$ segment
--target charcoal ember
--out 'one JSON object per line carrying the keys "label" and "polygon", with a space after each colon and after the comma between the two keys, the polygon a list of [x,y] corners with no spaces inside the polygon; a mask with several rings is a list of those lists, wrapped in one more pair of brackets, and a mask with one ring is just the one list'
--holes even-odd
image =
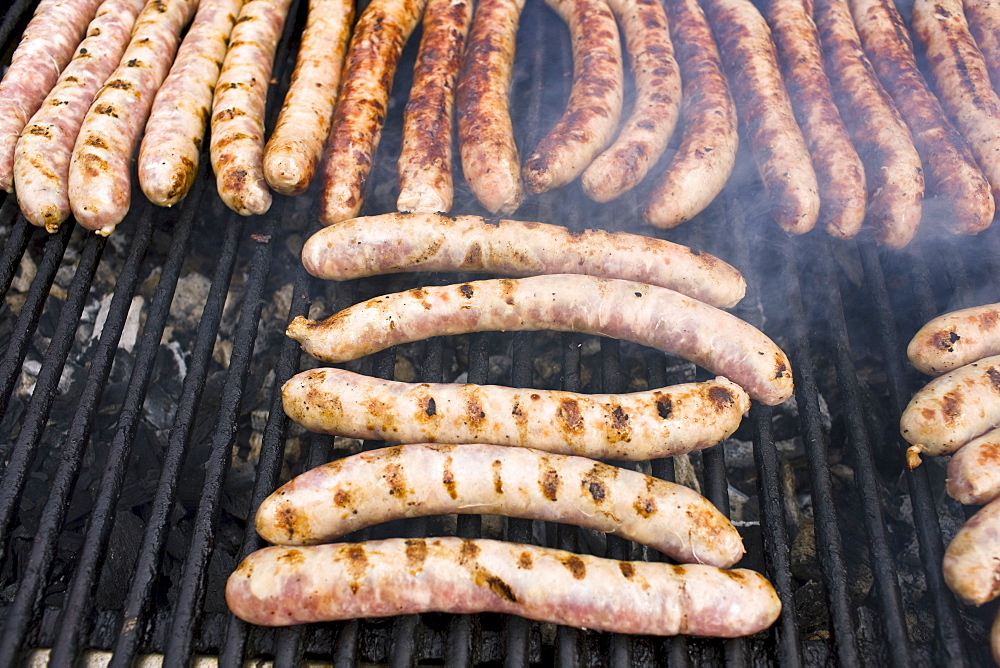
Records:
{"label": "charcoal ember", "polygon": [[170,309],[170,321],[174,330],[179,330],[191,332],[195,332],[211,287],[211,280],[201,273],[191,272],[179,277]]}
{"label": "charcoal ember", "polygon": [[251,502],[256,473],[255,465],[251,462],[246,462],[230,468],[224,483],[221,504],[224,511],[230,515],[244,522],[251,516]]}
{"label": "charcoal ember", "polygon": [[114,525],[108,539],[108,544],[99,586],[95,595],[97,605],[106,609],[120,609],[127,595],[134,570],[133,565],[139,550],[146,524],[130,510],[120,509],[116,515]]}
{"label": "charcoal ember", "polygon": [[150,385],[143,408],[144,419],[158,430],[169,430],[174,421],[178,402],[182,392],[183,382],[187,372],[187,367],[183,352],[178,342],[173,341],[166,345],[160,344],[150,381]]}

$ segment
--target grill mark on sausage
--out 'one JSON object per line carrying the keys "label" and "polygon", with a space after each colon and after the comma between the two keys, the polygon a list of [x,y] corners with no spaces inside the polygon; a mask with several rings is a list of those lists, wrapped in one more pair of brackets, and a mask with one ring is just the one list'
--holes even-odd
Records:
{"label": "grill mark on sausage", "polygon": [[447,457],[444,464],[442,478],[442,482],[446,489],[449,495],[453,499],[457,499],[458,496],[454,474],[452,468],[453,461],[451,457]]}
{"label": "grill mark on sausage", "polygon": [[405,541],[406,547],[406,556],[407,568],[413,572],[422,568],[426,560],[428,552],[426,541],[422,539],[409,539]]}
{"label": "grill mark on sausage", "polygon": [[558,498],[559,489],[561,485],[561,479],[558,470],[552,466],[548,458],[543,457],[539,461],[539,465],[541,470],[539,476],[539,486],[544,497],[555,502]]}
{"label": "grill mark on sausage", "polygon": [[587,572],[586,565],[582,559],[575,555],[570,555],[560,560],[563,564],[576,580],[584,580]]}
{"label": "grill mark on sausage", "polygon": [[352,581],[349,585],[352,593],[357,593],[369,567],[368,557],[364,546],[359,544],[349,544],[344,546],[339,556],[343,559],[346,565],[346,569]]}
{"label": "grill mark on sausage", "polygon": [[498,495],[503,495],[502,466],[502,461],[498,459],[493,461],[491,465],[493,475],[494,489]]}

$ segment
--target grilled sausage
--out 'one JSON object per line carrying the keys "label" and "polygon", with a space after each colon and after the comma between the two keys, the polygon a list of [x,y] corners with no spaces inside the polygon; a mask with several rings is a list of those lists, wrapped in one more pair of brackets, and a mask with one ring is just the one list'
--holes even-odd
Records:
{"label": "grilled sausage", "polygon": [[908,129],[887,93],[879,82],[863,48],[846,0],[815,0],[815,18],[823,49],[827,71],[842,118],[852,137],[865,168],[868,197],[866,220],[880,244],[899,249],[908,244],[917,231],[921,217],[924,183],[921,163]]}
{"label": "grilled sausage", "polygon": [[1000,496],[1000,429],[994,429],[962,446],[951,458],[948,465],[947,490],[950,496],[963,504],[978,505],[985,504]]}
{"label": "grilled sausage", "polygon": [[652,547],[683,563],[700,563],[727,568],[739,561],[745,551],[738,530],[706,498],[686,487],[582,457],[554,455],[530,449],[485,445],[412,444],[366,452],[323,465],[296,477],[263,501],[256,514],[256,530],[266,541],[287,545],[309,545],[327,542],[356,530],[395,519],[453,513],[492,514],[566,523],[612,534]]}
{"label": "grilled sausage", "polygon": [[518,276],[560,273],[580,273],[609,278],[621,278],[667,287],[720,308],[732,307],[743,298],[747,284],[738,270],[717,258],[668,241],[620,232],[610,233],[595,229],[573,234],[563,227],[541,223],[503,220],[494,224],[476,216],[449,217],[437,214],[392,214],[356,218],[321,230],[308,239],[302,248],[302,261],[307,271],[318,278],[342,280],[407,271],[472,271]]}
{"label": "grilled sausage", "polygon": [[939,375],[985,357],[1000,354],[1000,302],[959,310],[941,315],[926,323],[913,337],[907,347],[908,358],[915,368],[928,375]]}
{"label": "grilled sausage", "polygon": [[900,426],[903,437],[913,445],[907,450],[907,458],[911,468],[920,464],[919,456],[922,452],[932,456],[948,454],[989,430],[1000,425],[1000,356],[991,356],[969,364],[932,380],[913,397],[901,416]]}
{"label": "grilled sausage", "polygon": [[356,23],[347,56],[340,95],[338,99],[325,152],[320,220],[326,226],[357,216],[363,202],[365,187],[380,138],[396,66],[406,42],[420,19],[427,0],[372,0]]}
{"label": "grilled sausage", "polygon": [[673,0],[665,4],[682,77],[682,109],[685,124],[679,148],[649,194],[643,210],[643,218],[647,223],[660,228],[671,228],[691,219],[711,203],[725,185],[734,166],[738,143],[737,116],[716,44],[702,9],[696,0]]}
{"label": "grilled sausage", "polygon": [[609,0],[609,5],[621,24],[636,89],[635,99],[632,111],[612,145],[595,159],[582,175],[583,190],[595,201],[604,202],[614,199],[638,185],[665,151],[678,118],[681,96],[681,80],[678,65],[675,59],[666,14],[659,0]]}
{"label": "grilled sausage", "polygon": [[1000,501],[993,501],[982,508],[960,528],[946,550],[942,566],[945,581],[952,591],[968,604],[981,605],[997,597],[1000,592]]}
{"label": "grilled sausage", "polygon": [[892,0],[850,0],[861,41],[881,81],[893,99],[911,132],[914,143],[923,161],[927,190],[941,200],[945,207],[940,217],[948,230],[960,234],[974,234],[991,225],[995,207],[989,184],[972,155],[965,141],[948,119],[937,98],[932,94],[916,64],[913,48],[906,26]]}
{"label": "grilled sausage", "polygon": [[311,0],[294,72],[272,134],[265,147],[263,170],[268,186],[285,195],[298,195],[306,190],[314,175],[328,135],[355,12],[353,0]]}
{"label": "grilled sausage", "polygon": [[154,95],[166,76],[180,40],[181,31],[191,19],[199,0],[151,0],[137,17],[130,42],[118,66],[98,93],[80,128],[70,163],[68,186],[71,209],[76,220],[83,227],[104,236],[109,235],[129,211],[131,196],[130,164],[138,139],[147,119]]}
{"label": "grilled sausage", "polygon": [[545,0],[547,4],[567,23],[572,40],[574,73],[569,99],[564,114],[548,134],[542,138],[524,164],[522,175],[527,191],[536,194],[566,185],[580,175],[599,153],[611,143],[622,111],[624,78],[619,31],[614,17],[604,0]]}
{"label": "grilled sausage", "polygon": [[668,289],[630,281],[561,274],[526,278],[486,280],[448,286],[420,288],[377,298],[350,307],[319,323],[298,317],[289,324],[287,334],[300,342],[307,353],[327,362],[340,362],[354,359],[397,344],[435,336],[480,331],[572,331],[628,340],[681,356],[742,386],[754,399],[771,405],[783,403],[791,394],[793,385],[789,361],[783,352],[759,330],[732,315]]}
{"label": "grilled sausage", "polygon": [[409,100],[404,112],[402,144],[398,161],[399,190],[397,210],[429,213],[450,211],[453,198],[452,159],[452,130],[455,85],[465,48],[465,43],[472,17],[472,0],[429,0],[424,14],[422,39],[418,53]]}
{"label": "grilled sausage", "polygon": [[963,6],[970,30],[988,68],[995,90],[1000,88],[1000,4],[995,0],[963,0]]}
{"label": "grilled sausage", "polygon": [[691,634],[702,636],[731,637],[753,634],[773,624],[782,606],[771,584],[762,575],[746,569],[724,570],[710,566],[618,561],[536,546],[492,541],[445,537],[428,539],[400,539],[303,547],[269,547],[248,556],[228,579],[225,596],[232,612],[249,623],[277,626],[328,620],[374,617],[432,611],[456,613],[503,612],[552,623],[620,633],[659,635]]}
{"label": "grilled sausage", "polygon": [[283,388],[283,404],[287,415],[309,431],[401,443],[487,443],[496,445],[530,447],[549,452],[597,458],[639,461],[670,456],[709,447],[732,435],[749,406],[749,397],[736,385],[720,377],[712,382],[686,384],[638,393],[611,395],[587,395],[565,392],[464,384],[412,384],[371,378],[331,367],[304,371],[288,381]]}
{"label": "grilled sausage", "polygon": [[994,199],[1000,199],[1000,98],[993,90],[985,63],[969,31],[960,0],[915,0],[912,15],[913,30],[926,49],[928,65],[934,78],[941,101],[968,142],[972,152],[991,185]]}
{"label": "grilled sausage", "polygon": [[864,219],[866,202],[864,168],[837,110],[829,80],[824,70],[822,52],[816,27],[812,17],[812,2],[805,0],[770,0],[764,4],[764,12],[770,26],[790,99],[815,169],[820,195],[819,221],[830,235],[841,238],[853,238],[860,229]]}
{"label": "grilled sausage", "polygon": [[15,151],[13,176],[18,204],[25,218],[34,225],[42,226],[54,233],[70,214],[68,183],[69,165],[77,135],[84,118],[99,88],[116,67],[129,41],[134,22],[147,0],[109,0],[102,4],[74,58],[62,73],[55,86],[24,129]]}
{"label": "grilled sausage", "polygon": [[464,176],[472,192],[483,207],[493,214],[510,214],[520,206],[524,196],[518,152],[514,139],[509,107],[509,92],[515,55],[516,33],[525,0],[478,0],[464,60],[456,89],[457,125],[461,163]]}
{"label": "grilled sausage", "polygon": [[178,50],[174,64],[155,97],[139,152],[138,163],[138,178],[141,189],[150,201],[160,206],[173,206],[184,198],[194,181],[196,174],[215,89],[234,25],[246,0],[201,0],[198,10],[186,35]]}
{"label": "grilled sausage", "polygon": [[243,216],[264,214],[270,207],[273,200],[263,174],[264,130],[266,99],[275,53],[291,0],[250,0],[244,6],[232,32],[229,46],[214,93],[210,138],[210,156],[220,197],[229,208]]}
{"label": "grilled sausage", "polygon": [[812,229],[817,221],[820,205],[817,180],[802,133],[795,120],[794,113],[777,64],[777,56],[767,23],[756,8],[747,0],[707,0],[705,4],[706,13],[712,25],[728,73],[740,119],[750,140],[751,150],[770,200],[773,218],[789,234],[802,234]]}
{"label": "grilled sausage", "polygon": [[63,0],[41,0],[25,30],[0,84],[0,188],[12,193],[14,188],[13,175],[16,145],[23,129],[56,83],[62,70],[70,62],[102,0],[78,0],[74,3]]}

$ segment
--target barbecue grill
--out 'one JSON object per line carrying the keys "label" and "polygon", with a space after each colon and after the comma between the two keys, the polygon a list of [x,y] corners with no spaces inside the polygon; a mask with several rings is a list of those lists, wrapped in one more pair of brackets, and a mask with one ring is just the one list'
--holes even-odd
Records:
{"label": "barbecue grill", "polygon": [[[308,660],[347,664],[548,665],[983,665],[988,661],[987,630],[996,606],[973,609],[957,602],[940,575],[943,547],[969,512],[943,494],[944,468],[937,460],[908,471],[897,427],[902,408],[923,381],[905,362],[904,344],[922,323],[942,311],[1000,300],[1000,229],[969,239],[925,233],[906,251],[886,252],[866,237],[843,243],[816,232],[791,240],[774,226],[749,156],[741,148],[740,165],[720,199],[694,221],[666,233],[641,226],[639,214],[648,184],[608,205],[592,204],[576,184],[529,200],[516,218],[659,235],[713,253],[744,271],[750,291],[734,312],[763,330],[789,353],[796,376],[795,400],[774,408],[755,404],[732,440],[689,457],[627,465],[699,488],[739,525],[749,552],[741,564],[769,576],[784,604],[780,620],[767,632],[739,640],[631,637],[554,626],[498,614],[467,616],[429,614],[274,629],[247,626],[227,612],[222,594],[225,580],[241,558],[262,544],[253,531],[252,513],[263,498],[294,474],[358,449],[382,445],[304,433],[282,415],[279,387],[294,372],[313,364],[282,331],[291,317],[326,314],[380,293],[471,278],[465,275],[396,275],[337,284],[313,279],[303,272],[296,253],[316,225],[316,188],[297,199],[278,197],[267,215],[242,219],[221,205],[204,164],[193,191],[176,210],[153,208],[136,190],[130,215],[107,241],[68,224],[52,236],[27,224],[9,195],[0,210],[0,549],[0,666],[35,658],[66,666],[88,656],[126,667],[151,654],[176,667],[203,656],[231,666],[263,658],[285,666]],[[348,366],[381,378],[504,384],[592,392],[635,390],[705,377],[689,363],[631,344],[593,337],[539,332],[439,338],[379,353]],[[572,64],[566,27],[539,1],[527,4],[520,28],[512,109],[519,147],[531,147],[557,119],[568,93]],[[531,542],[621,559],[658,559],[659,555],[615,537],[525,520],[464,516],[407,520],[358,532],[351,539],[453,535]],[[363,213],[394,211],[401,117],[420,31],[403,54]],[[272,117],[286,88],[307,3],[299,2],[280,45],[269,106]],[[18,0],[2,16],[0,39],[8,59],[34,3]],[[483,213],[459,176],[454,213]]]}

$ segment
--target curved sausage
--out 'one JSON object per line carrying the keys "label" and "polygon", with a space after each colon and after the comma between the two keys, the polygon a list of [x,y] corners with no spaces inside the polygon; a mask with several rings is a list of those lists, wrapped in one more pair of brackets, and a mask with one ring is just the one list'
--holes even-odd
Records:
{"label": "curved sausage", "polygon": [[594,159],[582,174],[582,186],[587,195],[598,202],[606,202],[616,198],[639,184],[666,149],[679,115],[681,95],[681,80],[678,65],[675,59],[666,14],[659,0],[609,0],[609,5],[621,23],[636,89],[633,108],[613,144]]}
{"label": "curved sausage", "polygon": [[420,288],[375,298],[342,311],[319,323],[299,316],[289,324],[286,334],[299,341],[306,352],[326,362],[348,361],[401,343],[437,336],[482,331],[572,331],[627,340],[681,356],[742,386],[753,398],[771,405],[780,404],[792,395],[791,367],[785,354],[761,332],[735,316],[668,289],[625,280],[559,274],[518,279],[485,280],[448,286]]}
{"label": "curved sausage", "polygon": [[720,308],[734,307],[745,295],[746,282],[738,270],[711,255],[664,240],[621,232],[610,233],[596,229],[573,234],[563,227],[541,223],[501,220],[494,224],[476,216],[449,217],[437,214],[393,214],[357,218],[322,229],[305,242],[301,255],[304,266],[314,276],[325,279],[343,280],[406,271],[468,271],[520,276],[539,274],[579,273],[608,278],[621,278],[667,287]]}
{"label": "curved sausage", "polygon": [[603,0],[545,0],[547,4],[567,23],[572,40],[574,75],[566,110],[558,122],[538,144],[523,166],[522,175],[527,191],[536,194],[566,185],[580,175],[599,153],[611,143],[622,111],[624,84],[624,77],[619,34],[614,15]]}
{"label": "curved sausage", "polygon": [[777,56],[766,21],[757,9],[748,0],[706,0],[705,5],[706,13],[712,25],[727,71],[741,121],[750,140],[751,150],[770,200],[773,218],[789,234],[802,234],[812,229],[818,218],[820,204],[817,179],[801,130],[797,124],[777,62]]}
{"label": "curved sausage", "polygon": [[285,195],[298,195],[306,190],[314,175],[328,135],[355,12],[354,0],[311,0],[295,68],[290,84],[271,136],[265,147],[263,170],[268,186]]}
{"label": "curved sausage", "polygon": [[907,347],[907,356],[914,367],[923,373],[936,376],[989,356],[1000,354],[1000,302],[949,312],[930,320],[914,335]]}
{"label": "curved sausage", "polygon": [[617,561],[542,547],[479,539],[443,537],[427,539],[393,539],[352,544],[265,548],[247,557],[227,581],[226,600],[232,612],[249,623],[277,626],[328,620],[374,617],[432,611],[455,613],[502,612],[552,623],[620,633],[730,637],[752,634],[771,626],[782,608],[771,584],[762,575],[746,569],[724,570],[711,566]]}
{"label": "curved sausage", "polygon": [[146,4],[146,0],[109,0],[101,5],[74,57],[63,71],[51,92],[25,127],[14,153],[14,185],[19,207],[27,220],[37,226],[44,226],[50,232],[55,232],[70,215],[68,184],[69,165],[77,135],[84,118],[99,88],[115,69],[129,41],[136,17]]}
{"label": "curved sausage", "polygon": [[966,603],[974,605],[981,605],[997,597],[1000,592],[1000,501],[993,501],[982,508],[960,528],[946,550],[942,566],[945,580],[950,589]]}
{"label": "curved sausage", "polygon": [[970,30],[988,68],[995,90],[1000,87],[1000,4],[995,0],[963,0],[963,6]]}
{"label": "curved sausage", "polygon": [[390,520],[452,513],[493,514],[565,523],[609,533],[652,547],[683,563],[700,563],[727,568],[737,563],[745,552],[739,532],[707,499],[691,489],[629,470],[615,467],[585,458],[549,454],[531,449],[484,445],[413,444],[376,450],[337,460],[297,476],[263,501],[256,514],[256,530],[266,541],[286,545],[310,545],[328,542],[356,530]]}
{"label": "curved sausage", "polygon": [[412,384],[371,378],[331,367],[305,371],[291,378],[283,388],[283,404],[287,415],[306,429],[315,432],[401,443],[476,443],[528,447],[559,454],[636,461],[665,457],[710,447],[733,434],[749,406],[749,397],[736,385],[720,377],[711,382],[688,384],[629,394],[588,395],[565,392],[465,384]]}
{"label": "curved sausage", "polygon": [[173,206],[184,198],[195,179],[214,92],[228,47],[230,35],[246,0],[201,0],[198,10],[182,43],[169,73],[155,96],[139,152],[137,173],[140,187],[150,201],[160,206]]}
{"label": "curved sausage", "polygon": [[432,213],[450,211],[453,199],[452,155],[454,91],[472,16],[472,0],[429,0],[423,18],[423,35],[417,57],[409,99],[404,112],[402,145],[397,165],[399,181],[398,210]]}
{"label": "curved sausage", "polygon": [[946,486],[949,496],[964,504],[975,505],[985,504],[1000,496],[1000,429],[994,429],[960,447],[952,456],[948,464]]}
{"label": "curved sausage", "polygon": [[696,0],[672,0],[665,5],[681,72],[682,84],[682,110],[685,124],[679,148],[649,194],[643,210],[643,219],[657,228],[671,228],[689,220],[707,207],[722,190],[734,167],[738,144],[737,113],[722,66],[717,47],[702,9]]}

